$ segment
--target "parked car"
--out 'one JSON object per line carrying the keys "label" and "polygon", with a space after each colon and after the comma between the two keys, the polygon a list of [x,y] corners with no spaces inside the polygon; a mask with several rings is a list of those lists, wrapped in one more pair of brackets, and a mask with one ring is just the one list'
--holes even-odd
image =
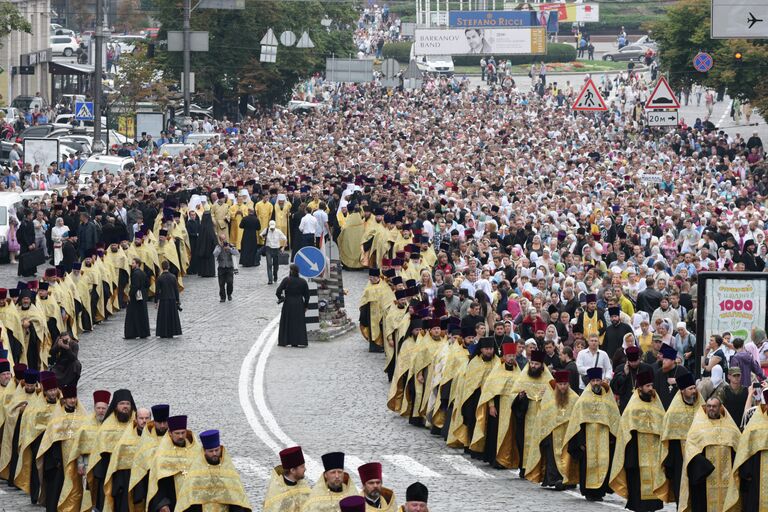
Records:
{"label": "parked car", "polygon": [[110,42],[113,43],[119,43],[121,48],[121,54],[130,53],[138,52],[137,43],[138,42],[146,41],[146,37],[142,35],[112,35]]}
{"label": "parked car", "polygon": [[[650,46],[635,44],[630,44],[618,50],[605,53],[602,57],[603,60],[608,61],[632,61],[641,62],[643,59],[649,47]],[[655,52],[656,50],[652,48]]]}
{"label": "parked car", "polygon": [[410,60],[416,60],[416,63],[419,70],[423,72],[452,75],[454,72],[454,63],[451,56],[441,56],[433,55],[416,57],[415,52],[415,45],[412,45],[410,52]]}
{"label": "parked car", "polygon": [[23,113],[24,112],[30,111],[37,107],[41,109],[46,109],[48,106],[47,102],[43,97],[35,96],[19,95],[14,98],[11,104],[11,108],[14,108]]}
{"label": "parked car", "polygon": [[17,142],[21,142],[26,138],[45,138],[49,135],[55,130],[60,129],[52,124],[45,124],[43,125],[32,126],[27,128],[17,135],[16,140]]}
{"label": "parked car", "polygon": [[71,36],[57,36],[59,35],[50,37],[50,43],[53,55],[62,55],[66,57],[72,57],[78,49],[79,43],[75,37]]}

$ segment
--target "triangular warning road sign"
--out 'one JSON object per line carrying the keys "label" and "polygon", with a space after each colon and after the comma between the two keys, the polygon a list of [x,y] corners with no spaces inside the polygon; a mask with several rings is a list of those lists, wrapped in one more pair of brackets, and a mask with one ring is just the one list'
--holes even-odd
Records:
{"label": "triangular warning road sign", "polygon": [[649,98],[645,106],[646,109],[680,109],[680,105],[674,93],[665,78],[661,76]]}
{"label": "triangular warning road sign", "polygon": [[591,78],[589,78],[582,89],[573,105],[572,109],[579,111],[607,111],[608,109],[604,101],[604,100]]}

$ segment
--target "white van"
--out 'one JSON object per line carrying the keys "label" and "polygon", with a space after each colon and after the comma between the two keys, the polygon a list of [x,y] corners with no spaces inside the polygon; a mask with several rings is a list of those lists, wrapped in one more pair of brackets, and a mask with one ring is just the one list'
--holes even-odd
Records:
{"label": "white van", "polygon": [[132,158],[104,155],[92,155],[82,166],[79,170],[79,183],[83,184],[89,182],[93,173],[99,171],[103,171],[115,175],[125,171],[132,171],[135,167],[135,162]]}
{"label": "white van", "polygon": [[18,210],[21,206],[22,197],[19,193],[11,192],[0,192],[0,253],[4,255],[7,254],[7,242],[9,226],[9,218],[13,215],[18,218]]}
{"label": "white van", "polygon": [[415,54],[415,45],[411,45],[410,56],[411,61],[416,60],[416,63],[419,70],[423,72],[441,74],[447,74],[452,75],[454,72],[454,64],[451,56],[436,56],[438,55],[421,56],[417,57]]}

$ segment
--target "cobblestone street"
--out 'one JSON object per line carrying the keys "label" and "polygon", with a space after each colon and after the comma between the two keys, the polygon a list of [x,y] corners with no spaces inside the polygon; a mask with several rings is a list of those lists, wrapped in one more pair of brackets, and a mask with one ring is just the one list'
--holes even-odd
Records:
{"label": "cobblestone street", "polygon": [[[189,428],[196,432],[217,427],[239,470],[254,510],[260,510],[271,467],[279,462],[275,452],[290,444],[302,444],[308,463],[308,475],[313,482],[321,473],[320,454],[338,450],[346,452],[346,469],[357,483],[357,466],[374,459],[384,465],[384,485],[393,488],[401,503],[407,485],[419,479],[430,488],[430,503],[434,510],[454,511],[471,510],[482,497],[495,496],[483,509],[490,511],[528,510],[585,512],[607,507],[624,509],[624,501],[609,495],[604,504],[589,504],[575,492],[557,493],[518,479],[516,472],[495,470],[477,463],[424,430],[414,428],[385,408],[388,385],[383,370],[383,354],[369,354],[357,330],[333,341],[312,343],[306,350],[276,347],[279,308],[274,297],[275,285],[268,286],[264,267],[241,269],[235,280],[234,302],[219,304],[216,279],[187,278],[182,296],[184,336],[171,340],[123,341],[123,312],[81,337],[80,357],[84,368],[78,391],[90,411],[90,396],[95,389],[131,388],[138,407],[169,402],[172,414],[188,414]],[[39,511],[21,492],[0,487],[0,510],[7,512]],[[366,274],[345,271],[344,284],[349,291],[346,305],[354,321]],[[5,265],[0,271],[3,284],[16,282],[15,270]],[[150,307],[150,322],[154,328],[154,309]]]}

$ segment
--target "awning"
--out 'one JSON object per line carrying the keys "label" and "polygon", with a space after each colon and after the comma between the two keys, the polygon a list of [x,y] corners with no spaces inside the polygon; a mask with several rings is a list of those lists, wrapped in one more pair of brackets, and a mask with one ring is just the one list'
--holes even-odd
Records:
{"label": "awning", "polygon": [[94,73],[96,67],[82,64],[59,62],[48,62],[49,69],[49,73],[55,75],[89,75]]}

